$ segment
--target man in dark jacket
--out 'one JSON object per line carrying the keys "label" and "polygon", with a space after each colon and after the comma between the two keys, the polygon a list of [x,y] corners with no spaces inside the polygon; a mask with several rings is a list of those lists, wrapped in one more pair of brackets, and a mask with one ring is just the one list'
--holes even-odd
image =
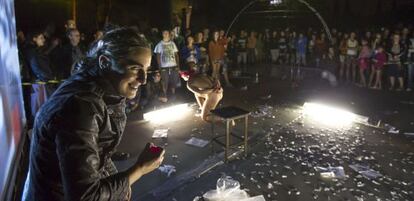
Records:
{"label": "man in dark jacket", "polygon": [[73,70],[73,65],[77,62],[83,59],[84,55],[84,49],[82,45],[80,43],[80,32],[76,29],[69,29],[67,32],[68,43],[63,45],[59,51],[58,54],[58,61],[56,61],[57,69],[59,76],[60,79],[67,79],[71,74]]}
{"label": "man in dark jacket", "polygon": [[100,200],[104,201],[115,200],[130,200],[131,185],[144,175],[158,168],[163,159],[164,151],[149,144],[145,148],[134,165],[124,172],[117,172],[111,157],[120,141],[126,124],[125,105],[125,99],[133,98],[141,84],[145,82],[147,69],[151,60],[151,51],[148,46],[145,39],[133,30],[128,28],[118,28],[106,33],[101,40],[90,51],[82,66],[81,71],[71,77],[59,87],[50,99],[46,102],[37,115],[31,140],[29,172],[26,181],[23,200],[27,201],[62,200],[68,201],[81,200]]}

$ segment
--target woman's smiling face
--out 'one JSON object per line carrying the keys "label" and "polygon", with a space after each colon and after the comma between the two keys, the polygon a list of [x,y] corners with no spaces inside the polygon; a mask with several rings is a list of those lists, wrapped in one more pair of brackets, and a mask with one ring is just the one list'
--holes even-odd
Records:
{"label": "woman's smiling face", "polygon": [[151,50],[147,48],[140,48],[130,52],[127,57],[122,59],[117,65],[120,65],[120,69],[124,69],[124,73],[125,74],[121,75],[117,89],[119,95],[130,99],[134,98],[140,85],[145,84],[146,80],[146,76],[147,70],[150,65],[151,61]]}

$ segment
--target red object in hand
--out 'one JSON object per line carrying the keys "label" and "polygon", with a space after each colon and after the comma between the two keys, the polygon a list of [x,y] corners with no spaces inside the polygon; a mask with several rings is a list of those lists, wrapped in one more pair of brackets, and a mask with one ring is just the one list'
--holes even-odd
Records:
{"label": "red object in hand", "polygon": [[151,153],[152,153],[156,154],[161,152],[162,150],[162,148],[154,145],[150,145],[149,149]]}

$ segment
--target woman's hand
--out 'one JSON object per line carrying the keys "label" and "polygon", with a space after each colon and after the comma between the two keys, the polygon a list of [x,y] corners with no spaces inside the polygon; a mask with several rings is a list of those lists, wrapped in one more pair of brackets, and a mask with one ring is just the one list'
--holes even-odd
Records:
{"label": "woman's hand", "polygon": [[141,153],[136,163],[137,166],[141,166],[143,175],[144,174],[146,174],[158,168],[162,162],[164,158],[165,151],[161,148],[156,146],[152,143],[147,143],[146,147],[144,149]]}
{"label": "woman's hand", "polygon": [[146,147],[144,149],[141,153],[135,165],[128,170],[128,176],[129,184],[131,185],[135,182],[142,176],[151,172],[159,167],[163,161],[165,152],[162,148],[158,147],[151,143],[147,143]]}

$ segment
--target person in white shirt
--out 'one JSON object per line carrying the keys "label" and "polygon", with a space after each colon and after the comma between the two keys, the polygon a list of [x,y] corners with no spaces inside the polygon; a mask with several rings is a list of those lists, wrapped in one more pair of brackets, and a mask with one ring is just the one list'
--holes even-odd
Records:
{"label": "person in white shirt", "polygon": [[162,32],[163,38],[156,46],[154,50],[159,68],[161,73],[161,79],[162,89],[165,95],[167,95],[168,89],[171,89],[171,94],[174,95],[176,87],[179,87],[180,83],[179,72],[179,62],[178,49],[174,42],[171,40],[170,33],[167,29]]}

